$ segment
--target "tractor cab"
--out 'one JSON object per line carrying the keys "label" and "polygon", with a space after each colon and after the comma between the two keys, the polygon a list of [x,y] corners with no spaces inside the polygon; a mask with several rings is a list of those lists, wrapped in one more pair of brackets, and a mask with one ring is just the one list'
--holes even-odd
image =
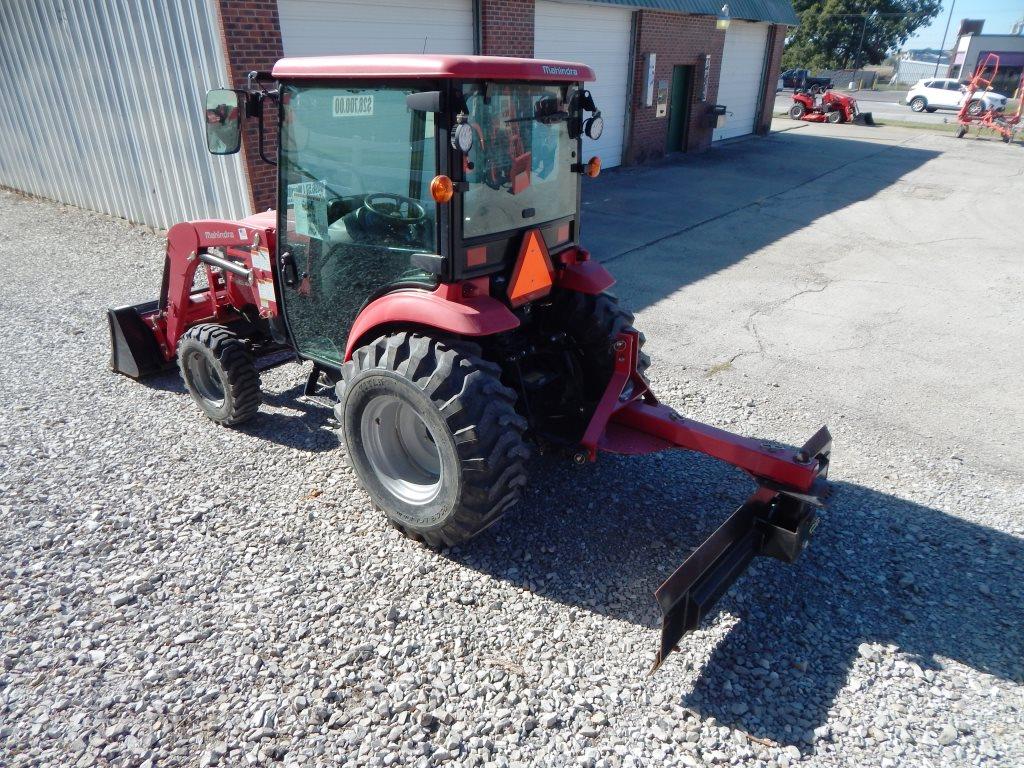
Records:
{"label": "tractor cab", "polygon": [[[361,310],[376,298],[399,289],[434,290],[441,285],[490,278],[474,286],[515,307],[548,292],[560,253],[577,250],[581,175],[598,173],[599,160],[581,161],[582,139],[600,136],[602,118],[583,82],[594,77],[588,66],[548,61],[460,56],[344,56],[280,60],[271,73],[253,74],[245,91],[211,91],[207,103],[209,148],[220,155],[239,150],[240,112],[258,117],[261,126],[278,123],[277,261],[281,307],[293,342],[301,356],[337,367],[344,361],[350,329]],[[515,271],[526,238],[536,263]]]}

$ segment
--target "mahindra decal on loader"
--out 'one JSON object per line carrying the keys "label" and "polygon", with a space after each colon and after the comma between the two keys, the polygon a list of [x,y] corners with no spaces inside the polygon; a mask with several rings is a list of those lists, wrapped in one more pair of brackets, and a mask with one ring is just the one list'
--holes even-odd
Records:
{"label": "mahindra decal on loader", "polygon": [[[656,591],[664,622],[657,667],[759,554],[793,562],[809,541],[826,491],[831,438],[824,427],[801,448],[782,448],[691,421],[658,401],[645,376],[649,361],[632,317],[608,291],[615,279],[580,245],[581,177],[599,173],[599,159],[582,160],[582,138],[597,139],[604,122],[585,84],[595,76],[584,64],[495,57],[398,55],[282,59],[270,73],[251,73],[245,90],[211,90],[205,102],[209,149],[223,155],[239,151],[242,119],[258,120],[261,156],[277,165],[279,207],[239,221],[180,222],[169,231],[163,284],[157,301],[109,310],[113,370],[136,378],[178,365],[187,389],[205,414],[221,425],[235,425],[255,416],[261,403],[257,361],[286,349],[314,364],[305,391],[331,390],[351,463],[369,496],[400,532],[436,548],[465,542],[494,523],[518,502],[527,482],[525,464],[531,443],[582,465],[604,452],[638,455],[678,448],[701,452],[744,469],[757,489]],[[269,159],[262,137],[267,118],[279,125],[278,157]]]}

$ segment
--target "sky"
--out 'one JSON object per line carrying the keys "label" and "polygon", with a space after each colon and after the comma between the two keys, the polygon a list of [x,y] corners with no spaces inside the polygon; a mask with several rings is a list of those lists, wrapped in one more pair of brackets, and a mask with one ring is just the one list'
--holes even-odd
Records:
{"label": "sky", "polygon": [[1014,22],[1024,16],[1024,0],[944,0],[942,9],[930,26],[920,29],[908,42],[905,47],[910,48],[939,48],[942,42],[943,33],[950,10],[951,2],[955,2],[946,43],[946,50],[950,49],[955,43],[960,20],[965,18],[986,20],[982,34],[1009,34]]}

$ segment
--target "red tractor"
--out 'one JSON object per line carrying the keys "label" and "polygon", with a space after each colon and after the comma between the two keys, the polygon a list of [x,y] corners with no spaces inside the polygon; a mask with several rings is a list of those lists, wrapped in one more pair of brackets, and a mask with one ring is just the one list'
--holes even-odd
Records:
{"label": "red tractor", "polygon": [[[247,89],[210,91],[206,105],[209,150],[220,155],[239,151],[242,119],[258,120],[261,156],[277,165],[279,208],[236,221],[208,220],[179,223],[169,230],[161,296],[153,302],[109,310],[113,370],[135,378],[176,365],[197,406],[217,424],[236,425],[256,415],[260,405],[259,365],[288,350],[312,365],[306,392],[329,391],[351,463],[370,498],[402,533],[436,548],[460,544],[493,524],[518,501],[524,489],[530,443],[584,465],[600,453],[643,454],[679,447],[702,452],[744,469],[758,485],[755,492],[656,592],[664,617],[659,664],[758,554],[793,562],[810,538],[824,497],[832,437],[824,427],[800,449],[764,443],[691,421],[657,401],[644,374],[649,362],[631,316],[608,291],[615,280],[580,244],[581,178],[598,174],[599,160],[582,161],[582,139],[599,136],[603,120],[585,84],[594,72],[583,64],[527,59],[413,55],[282,59],[270,73],[251,73]],[[262,142],[267,115],[280,130],[274,159]]]}
{"label": "red tractor", "polygon": [[860,111],[856,101],[851,97],[828,90],[823,93],[801,91],[793,92],[793,102],[788,113],[791,119],[813,122],[852,123],[863,125],[875,125],[872,114]]}

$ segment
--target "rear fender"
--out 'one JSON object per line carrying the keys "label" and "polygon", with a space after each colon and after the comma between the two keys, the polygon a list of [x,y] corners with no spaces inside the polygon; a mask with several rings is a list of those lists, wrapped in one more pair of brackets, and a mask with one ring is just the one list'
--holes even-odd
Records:
{"label": "rear fender", "polygon": [[589,252],[581,248],[577,248],[564,251],[558,255],[559,266],[555,278],[556,286],[568,290],[591,295],[596,295],[605,291],[615,284],[616,280],[606,268],[598,262],[591,260]]}
{"label": "rear fender", "polygon": [[487,278],[442,285],[432,291],[421,289],[400,289],[375,299],[362,310],[356,319],[349,334],[344,360],[350,360],[354,350],[386,328],[399,326],[428,328],[461,337],[484,337],[511,330],[519,326],[519,320],[503,303],[487,295]]}

